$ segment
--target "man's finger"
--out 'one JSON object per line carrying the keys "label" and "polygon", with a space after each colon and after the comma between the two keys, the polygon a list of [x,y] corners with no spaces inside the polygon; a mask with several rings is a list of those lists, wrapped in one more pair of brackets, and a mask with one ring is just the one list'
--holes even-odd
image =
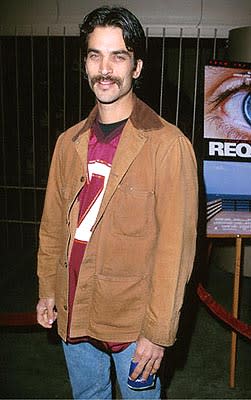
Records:
{"label": "man's finger", "polygon": [[137,362],[137,365],[134,370],[132,374],[131,375],[131,379],[133,380],[137,379],[138,376],[143,372],[145,365],[147,361],[145,361],[141,359],[141,360]]}
{"label": "man's finger", "polygon": [[147,380],[152,371],[152,366],[153,368],[154,361],[150,360],[145,366],[143,370],[142,377],[143,379]]}

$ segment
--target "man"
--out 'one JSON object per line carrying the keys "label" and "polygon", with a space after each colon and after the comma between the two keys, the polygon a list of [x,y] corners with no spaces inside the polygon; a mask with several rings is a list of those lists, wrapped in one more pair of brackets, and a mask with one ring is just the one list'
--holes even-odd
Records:
{"label": "man", "polygon": [[40,299],[37,306],[38,323],[49,329],[57,317],[59,334],[62,338],[74,398],[111,398],[110,364],[113,357],[122,398],[140,399],[160,397],[160,384],[158,376],[154,387],[148,390],[135,391],[126,386],[131,358],[138,364],[130,377],[134,380],[143,372],[143,380],[158,371],[166,347],[174,343],[186,284],[191,274],[195,250],[197,213],[197,178],[195,157],[190,142],[177,128],[162,119],[133,93],[133,83],[141,76],[145,47],[145,38],[143,29],[136,17],[126,9],[118,7],[102,7],[93,11],[84,18],[81,30],[86,75],[96,98],[96,105],[88,117],[61,135],[57,141],[51,165],[40,233],[40,245],[38,255],[38,271],[40,290]]}

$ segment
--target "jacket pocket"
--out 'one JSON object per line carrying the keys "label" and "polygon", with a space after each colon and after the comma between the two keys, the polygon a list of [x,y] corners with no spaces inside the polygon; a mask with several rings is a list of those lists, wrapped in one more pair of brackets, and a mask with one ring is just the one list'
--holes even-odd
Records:
{"label": "jacket pocket", "polygon": [[112,217],[112,232],[116,234],[140,237],[146,236],[147,232],[153,226],[154,204],[154,192],[137,189],[136,187],[130,186],[122,186],[118,188],[115,199],[116,199],[116,205],[113,204],[114,209]]}
{"label": "jacket pocket", "polygon": [[91,324],[98,326],[106,326],[109,330],[109,327],[123,330],[127,329],[128,332],[133,332],[139,330],[144,316],[148,295],[148,288],[149,284],[146,276],[140,277],[112,277],[99,274],[95,276],[94,291],[94,297],[92,305],[91,320]]}

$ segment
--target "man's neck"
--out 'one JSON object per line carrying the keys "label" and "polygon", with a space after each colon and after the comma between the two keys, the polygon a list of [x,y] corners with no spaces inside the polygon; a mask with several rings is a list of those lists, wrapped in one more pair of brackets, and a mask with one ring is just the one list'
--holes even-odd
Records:
{"label": "man's neck", "polygon": [[131,92],[127,94],[127,95],[111,104],[106,104],[98,102],[99,118],[98,118],[100,122],[105,124],[109,124],[124,120],[130,117],[133,107],[133,93]]}

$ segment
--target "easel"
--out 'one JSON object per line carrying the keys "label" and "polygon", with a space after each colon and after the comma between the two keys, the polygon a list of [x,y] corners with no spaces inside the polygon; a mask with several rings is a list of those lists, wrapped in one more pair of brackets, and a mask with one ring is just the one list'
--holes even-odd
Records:
{"label": "easel", "polygon": [[[232,313],[233,317],[238,318],[239,310],[239,305],[240,283],[241,268],[242,252],[242,242],[243,238],[251,238],[250,234],[234,234],[232,233],[228,234],[221,232],[216,233],[208,233],[206,237],[210,239],[219,238],[223,239],[227,238],[231,238],[235,239],[235,253],[234,276],[234,280],[232,300]],[[235,378],[236,364],[237,342],[237,333],[234,331],[232,331],[231,336],[231,344],[230,363],[230,367],[229,384],[231,388],[235,388]],[[212,244],[210,242],[209,252],[211,252]]]}

